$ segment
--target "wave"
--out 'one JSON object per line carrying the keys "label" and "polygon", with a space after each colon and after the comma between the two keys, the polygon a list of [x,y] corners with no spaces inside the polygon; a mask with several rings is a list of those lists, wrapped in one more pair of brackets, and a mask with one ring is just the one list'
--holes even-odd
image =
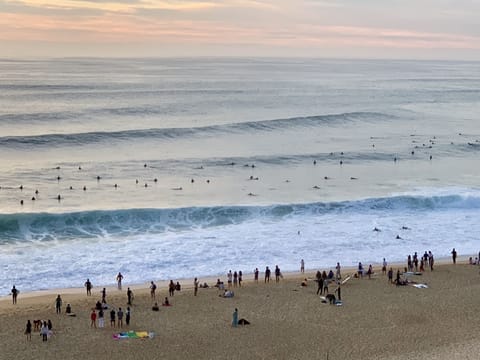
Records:
{"label": "wave", "polygon": [[480,190],[466,194],[414,195],[407,195],[338,202],[320,202],[300,204],[287,204],[264,206],[235,206],[195,207],[164,209],[137,209],[92,211],[52,214],[46,213],[0,214],[0,244],[35,241],[63,241],[93,238],[127,237],[145,234],[160,234],[168,232],[191,231],[202,228],[221,227],[252,221],[252,226],[258,226],[258,222],[279,222],[291,217],[302,217],[331,215],[377,213],[381,216],[385,211],[392,213],[444,211],[453,210],[480,210]]}
{"label": "wave", "polygon": [[[347,122],[362,121],[375,121],[389,119],[393,117],[387,114],[370,112],[353,112],[347,113],[278,119],[257,121],[252,121],[218,125],[184,128],[158,128],[127,130],[107,132],[92,132],[65,134],[47,134],[32,136],[6,136],[0,137],[0,146],[8,147],[27,146],[42,146],[89,145],[104,142],[135,140],[136,139],[174,139],[197,136],[214,136],[220,133],[238,133],[254,131],[269,131],[280,130],[303,127],[314,127],[324,125],[342,125]],[[127,108],[121,111],[130,114]],[[56,116],[51,114],[47,116]]]}

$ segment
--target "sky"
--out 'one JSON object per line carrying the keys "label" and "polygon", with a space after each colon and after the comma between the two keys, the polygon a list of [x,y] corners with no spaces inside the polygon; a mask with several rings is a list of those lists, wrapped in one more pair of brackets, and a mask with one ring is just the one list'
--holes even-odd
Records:
{"label": "sky", "polygon": [[144,57],[210,56],[368,58],[428,59],[480,60],[480,0],[198,0],[0,0],[0,58],[43,57]]}

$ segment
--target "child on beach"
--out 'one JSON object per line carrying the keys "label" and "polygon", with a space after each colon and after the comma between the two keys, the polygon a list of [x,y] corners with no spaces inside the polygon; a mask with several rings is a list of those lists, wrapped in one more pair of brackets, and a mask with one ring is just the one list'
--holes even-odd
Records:
{"label": "child on beach", "polygon": [[97,328],[96,327],[96,323],[97,315],[95,309],[92,309],[92,311],[90,315],[91,323],[91,327]]}
{"label": "child on beach", "polygon": [[31,322],[29,321],[31,320],[27,320],[26,326],[25,333],[27,340],[31,340],[32,326]]}
{"label": "child on beach", "polygon": [[40,330],[40,334],[42,335],[42,342],[46,342],[48,339],[48,332],[49,332],[47,323],[48,322],[44,321]]}

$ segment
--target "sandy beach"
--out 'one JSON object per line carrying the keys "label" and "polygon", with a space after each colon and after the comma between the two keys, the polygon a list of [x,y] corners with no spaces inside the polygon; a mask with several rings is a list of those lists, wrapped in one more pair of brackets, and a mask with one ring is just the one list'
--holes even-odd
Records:
{"label": "sandy beach", "polygon": [[[153,312],[148,285],[133,287],[135,296],[133,303],[131,325],[120,329],[110,327],[106,311],[106,328],[90,328],[90,313],[100,295],[101,287],[95,287],[88,298],[83,289],[71,289],[59,292],[63,299],[63,313],[67,302],[71,304],[76,317],[55,314],[56,291],[37,294],[19,294],[17,305],[12,305],[11,297],[0,300],[0,332],[3,359],[32,359],[78,359],[82,358],[113,359],[354,359],[477,359],[480,348],[478,335],[474,329],[480,317],[477,310],[480,293],[479,268],[462,262],[456,265],[440,264],[432,273],[429,269],[421,276],[410,276],[411,280],[429,285],[427,289],[390,285],[378,266],[372,280],[353,278],[342,286],[343,307],[322,303],[316,292],[315,271],[288,274],[278,283],[264,284],[262,272],[258,285],[247,277],[242,287],[234,289],[235,296],[230,299],[219,297],[220,291],[215,288],[199,289],[198,296],[193,296],[193,281],[182,281],[183,289],[169,299],[174,306],[160,308],[160,312]],[[38,332],[33,332],[31,341],[27,341],[24,332],[27,319],[52,319],[54,335],[44,344]],[[127,308],[126,285],[122,291],[112,288],[107,288],[107,301],[110,306]],[[113,339],[112,334],[128,330],[154,332],[153,339]],[[247,319],[252,324],[235,328],[231,326],[233,312],[237,307],[241,318]],[[157,298],[159,302],[169,294],[165,283],[158,283]],[[305,276],[309,279],[305,288],[300,285]],[[343,277],[354,271],[345,269]],[[212,285],[211,279],[199,279]],[[336,287],[330,286],[330,293]]]}

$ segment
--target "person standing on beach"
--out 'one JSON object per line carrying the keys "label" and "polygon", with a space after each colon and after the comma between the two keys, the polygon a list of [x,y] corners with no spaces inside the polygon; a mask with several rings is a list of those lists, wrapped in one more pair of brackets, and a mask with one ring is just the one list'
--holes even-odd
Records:
{"label": "person standing on beach", "polygon": [[236,307],[235,309],[232,316],[232,325],[233,327],[237,327],[238,323],[238,310]]}
{"label": "person standing on beach", "polygon": [[126,325],[129,326],[131,317],[131,311],[130,307],[127,307],[126,314]]}
{"label": "person standing on beach", "polygon": [[92,311],[90,315],[91,323],[91,327],[97,328],[96,327],[96,321],[97,315],[95,309],[92,309]]}
{"label": "person standing on beach", "polygon": [[341,267],[339,262],[337,262],[336,269],[336,280],[340,280],[341,278]]}
{"label": "person standing on beach", "polygon": [[243,274],[241,270],[238,272],[238,282],[240,288],[242,285],[242,280]]}
{"label": "person standing on beach", "polygon": [[43,321],[43,323],[40,330],[40,334],[42,335],[42,342],[46,342],[48,339],[48,326],[46,321]]}
{"label": "person standing on beach", "polygon": [[275,277],[276,283],[278,283],[280,279],[281,272],[280,271],[280,267],[279,269],[278,265],[276,265],[275,272]]}
{"label": "person standing on beach", "polygon": [[227,284],[228,288],[231,288],[232,284],[232,281],[233,275],[231,270],[230,269],[227,275]]}
{"label": "person standing on beach", "polygon": [[452,255],[453,264],[456,264],[457,253],[455,249],[454,247],[451,253]]}
{"label": "person standing on beach", "polygon": [[304,259],[301,259],[300,269],[301,273],[304,273],[305,268]]}
{"label": "person standing on beach", "polygon": [[233,286],[236,288],[238,284],[238,275],[237,271],[234,271],[233,276]]}
{"label": "person standing on beach", "polygon": [[105,324],[104,326],[104,313],[103,309],[100,309],[98,314],[99,328],[104,328]]}
{"label": "person standing on beach", "polygon": [[121,308],[122,307],[120,307],[117,312],[117,320],[118,318],[117,324],[119,328],[122,328],[123,326],[123,316],[124,314]]}
{"label": "person standing on beach", "polygon": [[387,262],[385,258],[383,258],[382,269],[382,275],[385,275],[387,272]]}
{"label": "person standing on beach", "polygon": [[174,282],[172,281],[174,280],[170,280],[169,287],[169,296],[174,296],[175,286]]}
{"label": "person standing on beach", "polygon": [[388,272],[388,281],[389,283],[393,283],[393,270],[391,267]]}
{"label": "person standing on beach", "polygon": [[195,278],[194,281],[194,296],[197,296],[198,290],[199,282],[197,278]]}
{"label": "person standing on beach", "polygon": [[62,300],[60,294],[59,294],[56,299],[55,301],[56,313],[59,314],[61,313]]}
{"label": "person standing on beach", "polygon": [[151,282],[150,289],[151,299],[154,300],[156,299],[156,294],[155,294],[157,286],[156,285],[152,280]]}
{"label": "person standing on beach", "polygon": [[433,254],[430,250],[428,254],[429,256],[429,263],[431,271],[433,271],[434,259]]}
{"label": "person standing on beach", "polygon": [[31,340],[32,326],[31,322],[29,321],[31,320],[27,320],[26,326],[25,333],[27,340]]}
{"label": "person standing on beach", "polygon": [[17,302],[17,297],[19,292],[18,289],[17,290],[14,284],[11,290],[12,298],[13,305],[14,304],[18,303]]}
{"label": "person standing on beach", "polygon": [[271,271],[268,266],[266,266],[265,275],[265,283],[269,282],[267,283],[269,283],[270,279]]}
{"label": "person standing on beach", "polygon": [[127,303],[128,305],[132,305],[132,301],[134,297],[133,295],[133,291],[128,287],[127,292]]}
{"label": "person standing on beach", "polygon": [[87,279],[84,285],[86,289],[87,295],[87,296],[91,296],[92,283],[91,283],[89,279],[87,277]]}
{"label": "person standing on beach", "polygon": [[257,284],[258,282],[259,272],[258,268],[255,268],[254,273],[254,280]]}
{"label": "person standing on beach", "polygon": [[122,285],[123,275],[119,272],[116,278],[117,282],[118,290],[122,290]]}
{"label": "person standing on beach", "polygon": [[116,313],[114,309],[112,307],[112,310],[110,312],[110,323],[111,327],[115,328],[116,317]]}

